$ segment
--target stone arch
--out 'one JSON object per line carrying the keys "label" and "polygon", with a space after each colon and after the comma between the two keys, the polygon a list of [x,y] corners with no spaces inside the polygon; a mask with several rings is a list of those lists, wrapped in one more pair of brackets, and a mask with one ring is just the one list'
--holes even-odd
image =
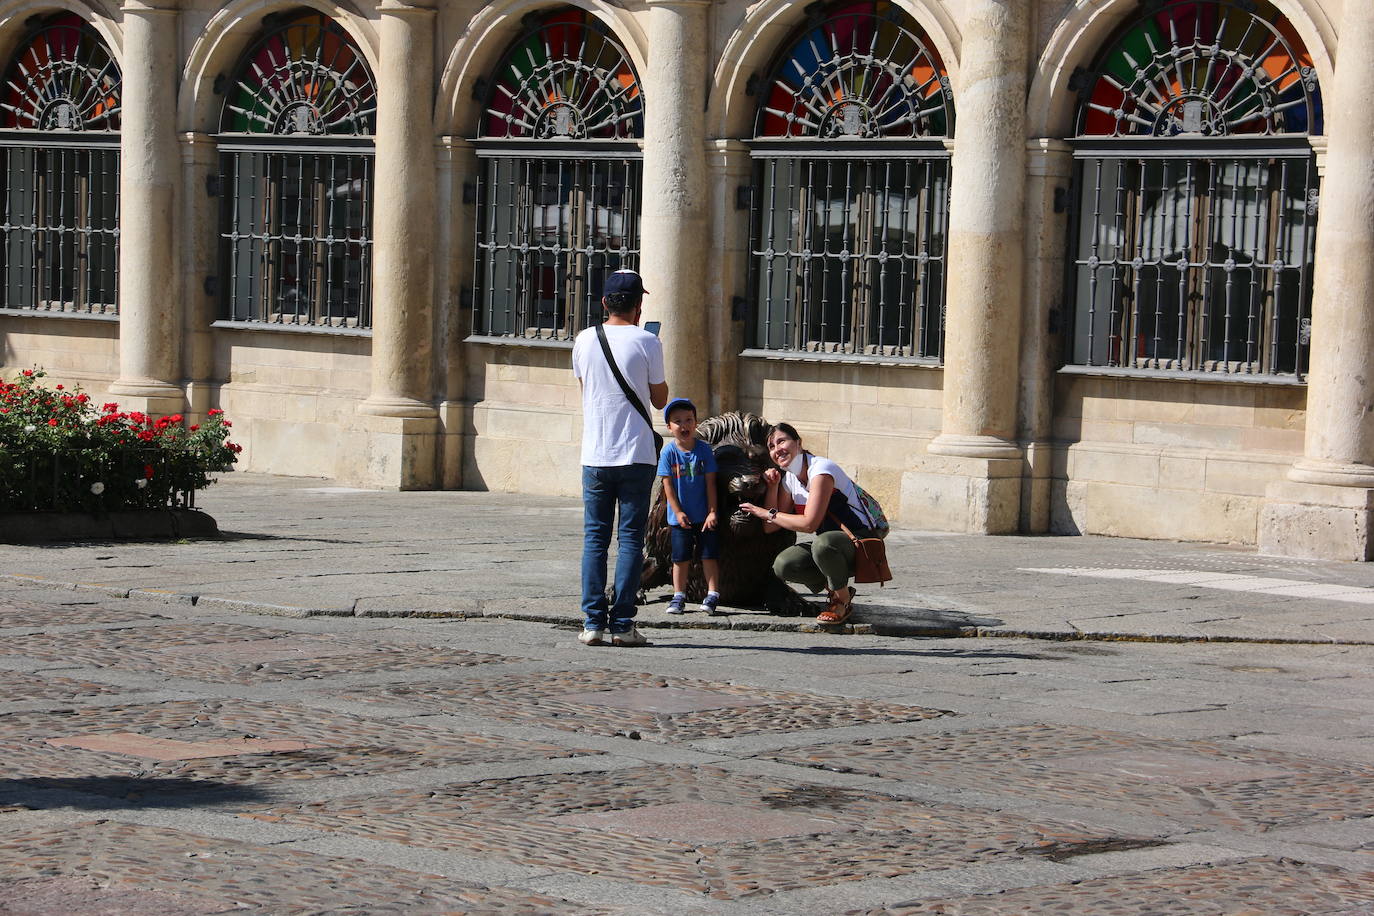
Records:
{"label": "stone arch", "polygon": [[435,119],[439,133],[463,137],[473,136],[476,132],[481,114],[480,105],[471,98],[477,80],[489,74],[498,63],[512,41],[522,30],[522,21],[526,15],[567,6],[580,8],[599,19],[622,45],[642,83],[646,67],[646,36],[639,21],[626,11],[601,0],[499,0],[483,7],[469,22],[447,58],[441,77]]}
{"label": "stone arch", "polygon": [[[1117,29],[1140,13],[1139,0],[1078,0],[1063,16],[1036,63],[1028,96],[1027,131],[1029,137],[1063,138],[1072,135],[1078,95],[1067,87],[1075,68],[1088,68]],[[1329,18],[1316,0],[1269,0],[1291,23],[1305,44],[1317,70],[1319,84],[1330,87],[1334,79],[1332,51],[1335,45],[1335,31]]]}
{"label": "stone arch", "polygon": [[0,3],[0,69],[7,65],[19,42],[29,31],[28,20],[35,16],[48,16],[61,12],[69,12],[80,17],[95,30],[106,44],[111,55],[123,66],[122,29],[118,23],[117,4],[110,5],[103,2],[82,2],[78,0],[49,0],[40,4],[29,0],[6,0]]}
{"label": "stone arch", "polygon": [[237,0],[220,8],[209,20],[188,55],[184,66],[178,101],[178,131],[214,133],[217,129],[223,97],[215,92],[216,78],[231,72],[248,45],[261,28],[263,18],[271,14],[303,8],[315,10],[337,21],[355,42],[374,74],[378,72],[378,40],[375,27],[350,1],[330,2],[326,0]]}
{"label": "stone arch", "polygon": [[[746,92],[751,77],[757,75],[761,80],[776,55],[782,51],[781,45],[803,19],[803,5],[790,0],[766,0],[751,7],[733,30],[721,53],[710,83],[706,127],[708,136],[719,138],[742,138],[752,136],[758,100]],[[957,64],[961,41],[954,18],[943,5],[932,0],[896,0],[898,6],[911,16],[926,34],[948,70],[954,88],[956,113],[958,98]]]}

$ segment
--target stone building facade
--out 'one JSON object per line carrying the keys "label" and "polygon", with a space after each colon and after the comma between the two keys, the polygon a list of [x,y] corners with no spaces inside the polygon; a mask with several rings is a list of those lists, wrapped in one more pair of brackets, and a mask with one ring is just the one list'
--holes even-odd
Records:
{"label": "stone building facade", "polygon": [[236,0],[4,0],[0,5],[0,142],[6,177],[0,265],[0,361],[8,373],[30,365],[134,408],[196,417],[217,406],[233,417],[246,468],[375,486],[578,493],[579,393],[570,371],[570,337],[593,319],[605,272],[634,265],[650,291],[646,318],[661,322],[670,389],[714,411],[736,408],[795,423],[811,448],[849,467],[903,524],[979,533],[1074,532],[1235,542],[1293,555],[1369,559],[1374,548],[1374,116],[1363,95],[1374,82],[1374,5],[1347,0],[637,0]]}

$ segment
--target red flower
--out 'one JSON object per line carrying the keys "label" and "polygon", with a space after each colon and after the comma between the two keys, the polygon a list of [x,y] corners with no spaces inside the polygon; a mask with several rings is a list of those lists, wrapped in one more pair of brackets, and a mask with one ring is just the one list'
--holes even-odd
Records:
{"label": "red flower", "polygon": [[102,411],[107,414],[114,414],[118,412],[119,408],[118,403],[110,402],[102,405]]}
{"label": "red flower", "polygon": [[212,417],[219,416],[223,414],[223,410],[217,409],[211,409],[207,412],[207,416]]}
{"label": "red flower", "polygon": [[144,468],[145,479],[151,479],[154,474],[154,467],[150,464],[146,464]]}
{"label": "red flower", "polygon": [[146,442],[154,439],[155,433],[150,430],[142,430],[137,434],[139,439]]}
{"label": "red flower", "polygon": [[183,422],[183,415],[179,414],[174,414],[167,418],[168,422],[172,424],[179,424]]}
{"label": "red flower", "polygon": [[223,420],[223,426],[227,428],[228,428],[232,427],[232,423],[229,421],[225,420],[224,422]]}
{"label": "red flower", "polygon": [[59,384],[55,386],[56,391],[57,390],[64,390],[64,386],[60,384]]}
{"label": "red flower", "polygon": [[23,370],[22,375],[26,377],[32,377],[34,373],[33,374],[33,370]]}
{"label": "red flower", "polygon": [[58,420],[54,418],[49,420],[48,423],[49,427],[54,427],[58,425]]}
{"label": "red flower", "polygon": [[188,429],[192,432],[198,431],[200,427],[198,424],[192,424]]}

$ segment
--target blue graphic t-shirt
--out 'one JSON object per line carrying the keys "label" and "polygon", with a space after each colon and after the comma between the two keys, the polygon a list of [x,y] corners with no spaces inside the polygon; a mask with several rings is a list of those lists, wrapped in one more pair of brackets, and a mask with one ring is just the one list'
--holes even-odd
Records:
{"label": "blue graphic t-shirt", "polygon": [[[672,440],[668,440],[663,447],[659,460],[657,475],[666,478],[663,485],[674,487],[679,505],[696,526],[704,521],[709,509],[706,474],[717,472],[717,465],[712,447],[698,439],[691,453],[685,452]],[[668,523],[674,527],[679,523],[671,509],[668,513]]]}

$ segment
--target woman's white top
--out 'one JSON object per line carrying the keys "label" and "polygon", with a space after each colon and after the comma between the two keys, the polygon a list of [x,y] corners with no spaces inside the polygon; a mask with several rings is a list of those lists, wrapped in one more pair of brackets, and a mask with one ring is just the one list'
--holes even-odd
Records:
{"label": "woman's white top", "polygon": [[[854,482],[848,476],[834,461],[807,454],[808,481],[818,476],[828,476],[832,478],[834,490],[828,512],[837,515],[848,527],[873,528],[873,522],[868,517],[859,501]],[[783,471],[782,484],[791,496],[794,505],[800,511],[804,508],[809,497],[807,485],[791,472]],[[830,530],[838,530],[838,526],[828,517],[822,520],[818,533]]]}

